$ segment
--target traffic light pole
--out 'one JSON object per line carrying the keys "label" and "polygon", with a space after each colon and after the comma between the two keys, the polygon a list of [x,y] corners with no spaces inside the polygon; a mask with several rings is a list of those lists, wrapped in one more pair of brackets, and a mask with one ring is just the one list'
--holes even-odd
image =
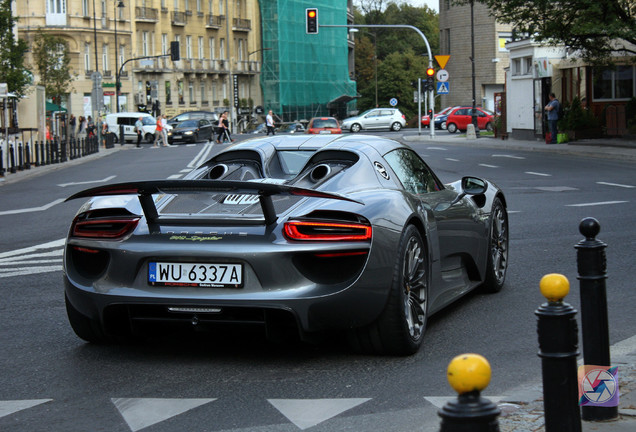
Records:
{"label": "traffic light pole", "polygon": [[[428,65],[429,69],[433,67],[433,58],[429,42],[423,33],[416,27],[409,25],[383,25],[379,24],[369,25],[362,25],[358,24],[352,25],[331,25],[317,24],[318,28],[323,27],[331,27],[336,28],[340,27],[345,28],[397,28],[410,29],[416,31],[423,39],[427,48],[428,58],[429,60]],[[429,89],[429,98],[431,106],[431,118],[430,137],[435,138],[435,130],[433,118],[434,118],[434,94],[433,89]],[[421,117],[417,120],[421,123]]]}

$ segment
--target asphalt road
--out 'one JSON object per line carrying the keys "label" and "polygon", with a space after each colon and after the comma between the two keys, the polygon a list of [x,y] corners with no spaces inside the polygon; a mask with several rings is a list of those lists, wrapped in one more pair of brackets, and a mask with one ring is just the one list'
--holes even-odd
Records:
{"label": "asphalt road", "polygon": [[74,192],[103,183],[155,178],[178,178],[219,146],[176,146],[158,149],[126,149],[96,160],[57,170],[0,188],[0,366],[0,430],[15,431],[286,431],[432,431],[440,429],[435,398],[454,395],[444,376],[449,360],[463,352],[478,352],[490,360],[494,375],[485,396],[504,395],[522,383],[536,381],[540,375],[534,310],[543,302],[538,285],[543,274],[558,272],[569,277],[572,292],[565,300],[579,308],[575,244],[583,238],[578,229],[580,219],[591,216],[602,222],[599,238],[607,244],[608,292],[611,343],[636,335],[633,313],[636,296],[631,275],[636,239],[633,215],[636,211],[634,162],[429,143],[412,144],[445,182],[475,174],[492,180],[505,190],[510,214],[510,264],[506,285],[499,295],[471,294],[430,319],[422,351],[407,358],[363,356],[351,353],[337,335],[316,346],[270,343],[256,336],[237,333],[187,338],[172,336],[129,346],[94,346],[80,341],[69,328],[64,307],[61,265],[62,241],[80,201],[61,202]]}

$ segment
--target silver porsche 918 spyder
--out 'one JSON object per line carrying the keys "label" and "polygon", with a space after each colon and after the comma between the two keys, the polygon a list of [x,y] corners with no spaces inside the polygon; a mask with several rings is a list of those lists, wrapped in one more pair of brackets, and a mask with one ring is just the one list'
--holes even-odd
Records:
{"label": "silver porsche 918 spyder", "polygon": [[444,185],[412,148],[390,139],[370,136],[291,136],[255,138],[229,147],[180,180],[156,180],[115,184],[84,190],[68,199],[90,198],[78,211],[69,231],[64,258],[66,307],[70,324],[79,338],[96,343],[131,339],[162,329],[212,330],[224,325],[244,325],[262,329],[271,336],[292,331],[305,341],[328,330],[346,330],[355,348],[367,352],[400,355],[414,354],[422,344],[427,317],[477,287],[486,292],[498,292],[504,284],[508,259],[508,219],[505,196],[495,184],[479,178],[469,177]]}

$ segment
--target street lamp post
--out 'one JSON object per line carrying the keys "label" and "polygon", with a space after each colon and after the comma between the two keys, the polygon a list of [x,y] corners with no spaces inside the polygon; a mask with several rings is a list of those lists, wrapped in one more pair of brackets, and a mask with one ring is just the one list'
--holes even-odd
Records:
{"label": "street lamp post", "polygon": [[[118,40],[117,23],[118,19],[117,14],[117,8],[123,9],[125,7],[123,1],[120,0],[115,2],[114,17],[114,29],[115,51],[115,96],[116,112],[120,112],[119,100],[120,90],[120,78],[118,62],[119,50]],[[125,137],[124,136],[123,124],[119,124],[119,133],[120,145],[123,145]]]}

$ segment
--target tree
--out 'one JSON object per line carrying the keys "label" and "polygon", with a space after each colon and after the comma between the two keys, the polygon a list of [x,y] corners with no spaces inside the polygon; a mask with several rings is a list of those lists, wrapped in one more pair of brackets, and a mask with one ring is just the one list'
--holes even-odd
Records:
{"label": "tree", "polygon": [[[636,3],[632,0],[477,0],[487,5],[498,21],[514,25],[516,30],[530,35],[537,41],[552,44],[562,44],[572,49],[580,51],[582,57],[593,63],[611,63],[613,53],[621,53],[629,55],[636,55]],[[468,4],[470,0],[457,0],[457,4]]]}
{"label": "tree", "polygon": [[11,4],[11,0],[0,0],[0,82],[8,83],[8,89],[19,97],[24,96],[27,92],[28,88],[31,83],[32,77],[25,65],[25,53],[28,48],[28,44],[23,40],[15,38],[14,29],[16,18],[12,16]]}
{"label": "tree", "polygon": [[55,103],[60,104],[63,95],[67,94],[73,89],[72,83],[77,76],[71,74],[69,49],[68,44],[64,38],[46,33],[39,30],[36,34],[33,49],[33,54],[39,76],[39,81],[45,88],[46,93],[50,96]]}
{"label": "tree", "polygon": [[396,52],[389,55],[378,67],[378,85],[379,99],[385,103],[380,103],[381,106],[388,106],[387,102],[392,98],[397,98],[398,102],[398,108],[405,114],[407,121],[417,114],[417,105],[414,101],[414,94],[418,87],[411,83],[417,83],[418,78],[423,78],[424,72],[427,66],[427,58],[408,50],[407,52],[403,53]]}

